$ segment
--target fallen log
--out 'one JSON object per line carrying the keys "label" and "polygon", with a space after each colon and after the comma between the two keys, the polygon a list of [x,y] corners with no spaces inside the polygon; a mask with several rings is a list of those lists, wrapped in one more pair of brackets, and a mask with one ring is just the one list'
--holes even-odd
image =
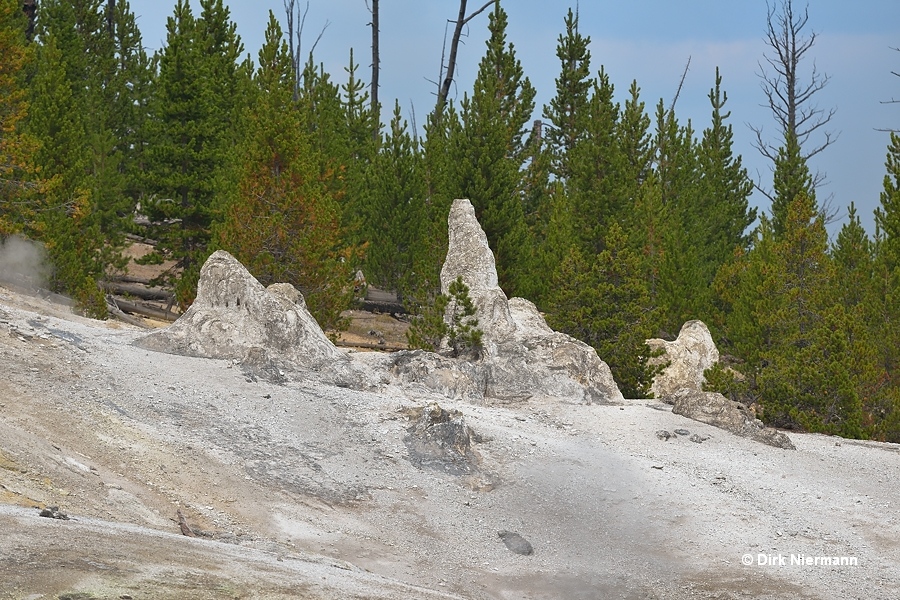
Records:
{"label": "fallen log", "polygon": [[339,340],[334,342],[335,346],[341,347],[374,350],[389,352],[393,352],[407,350],[408,348],[404,346],[386,345],[357,342],[352,342]]}
{"label": "fallen log", "polygon": [[107,301],[108,310],[110,314],[121,321],[131,325],[146,329],[151,329],[152,327],[141,320],[141,319],[133,317],[125,313],[116,305],[116,301],[108,296]]}
{"label": "fallen log", "polygon": [[116,306],[122,311],[126,313],[135,314],[159,320],[170,322],[174,322],[180,315],[154,307],[143,304],[139,304],[127,301],[116,297],[114,300]]}
{"label": "fallen log", "polygon": [[148,287],[154,287],[150,285],[153,278],[145,277],[144,278],[131,275],[119,275],[114,277],[109,281],[124,283],[135,283],[144,285]]}
{"label": "fallen log", "polygon": [[168,302],[173,298],[173,294],[165,290],[149,288],[140,284],[143,282],[107,281],[103,285],[107,292],[118,295],[132,296],[140,298],[144,300],[152,300]]}

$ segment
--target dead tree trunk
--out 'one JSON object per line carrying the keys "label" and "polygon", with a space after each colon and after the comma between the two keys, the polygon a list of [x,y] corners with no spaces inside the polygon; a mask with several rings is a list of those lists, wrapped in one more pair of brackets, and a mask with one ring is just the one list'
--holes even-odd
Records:
{"label": "dead tree trunk", "polygon": [[[372,4],[371,8],[372,18],[371,26],[372,28],[372,68],[371,91],[371,102],[373,114],[377,115],[379,111],[379,101],[378,97],[379,87],[380,56],[379,41],[379,0],[372,0]],[[377,138],[378,132],[377,127],[373,132],[373,136]]]}
{"label": "dead tree trunk", "polygon": [[443,63],[441,66],[442,81],[439,89],[437,105],[438,110],[438,114],[446,101],[452,84],[456,66],[458,47],[464,26],[472,19],[493,4],[496,4],[498,0],[491,0],[470,15],[465,16],[467,0],[460,0],[460,8],[458,17],[455,23],[455,27],[453,36],[451,40],[450,52],[447,64],[446,75],[443,74]]}
{"label": "dead tree trunk", "polygon": [[[818,72],[814,61],[807,83],[802,82],[799,66],[817,40],[817,33],[811,30],[808,35],[803,34],[809,19],[808,6],[801,12],[794,12],[794,0],[782,0],[780,7],[774,6],[769,8],[765,42],[772,54],[763,56],[771,71],[767,70],[761,63],[758,75],[768,106],[780,130],[781,135],[775,144],[763,140],[762,127],[750,126],[756,138],[754,145],[762,155],[775,162],[782,142],[789,135],[793,136],[803,148],[803,159],[807,160],[819,153],[836,141],[838,135],[826,129],[835,113],[835,109],[821,109],[814,101],[814,97],[825,88],[830,80],[828,74]],[[811,135],[819,131],[824,139],[810,147],[807,143]]]}
{"label": "dead tree trunk", "polygon": [[116,5],[116,0],[108,0],[107,5],[106,13],[108,31],[111,36],[115,35]]}
{"label": "dead tree trunk", "polygon": [[163,310],[158,308],[130,302],[117,298],[108,297],[110,304],[119,310],[125,313],[134,314],[162,321],[173,322],[177,319],[179,315],[169,311]]}
{"label": "dead tree trunk", "polygon": [[30,41],[32,40],[34,31],[36,16],[36,0],[23,0],[23,10],[27,18],[28,22],[26,30],[26,38]]}

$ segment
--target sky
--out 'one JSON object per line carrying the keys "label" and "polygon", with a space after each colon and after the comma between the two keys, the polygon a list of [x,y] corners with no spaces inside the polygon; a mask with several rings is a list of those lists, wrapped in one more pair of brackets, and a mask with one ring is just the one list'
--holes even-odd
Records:
{"label": "sky", "polygon": [[[579,5],[581,34],[591,37],[592,71],[604,68],[615,88],[617,101],[624,103],[631,81],[637,81],[651,117],[660,98],[669,107],[689,58],[691,63],[674,111],[681,124],[690,120],[698,136],[709,125],[711,110],[708,96],[719,67],[734,133],[734,153],[740,155],[752,179],[771,189],[771,163],[753,147],[754,135],[749,126],[762,127],[765,138],[778,145],[778,131],[762,92],[760,74],[768,48],[765,43],[767,8],[765,0],[630,0],[626,2],[582,0]],[[880,204],[889,134],[878,129],[900,129],[900,103],[885,104],[900,95],[900,51],[900,3],[896,0],[810,0],[806,33],[816,33],[816,43],[800,66],[802,81],[808,81],[813,67],[830,78],[825,88],[814,97],[814,103],[823,110],[836,109],[828,128],[838,138],[829,148],[810,160],[810,170],[824,174],[827,182],[817,192],[820,204],[827,201],[841,213],[830,229],[833,236],[845,220],[847,206],[853,201],[868,232],[874,232],[873,210]],[[381,0],[380,5],[380,95],[386,122],[397,98],[406,117],[421,127],[434,104],[444,40],[449,39],[460,4],[454,0]],[[351,47],[363,79],[370,80],[371,48],[371,17],[365,0],[309,0],[301,47],[305,55],[321,32],[314,56],[339,83],[345,80]],[[542,107],[553,97],[560,64],[555,52],[568,7],[576,4],[543,0],[508,0],[501,2],[509,17],[507,36],[537,92],[535,118],[541,118]],[[256,62],[270,10],[285,24],[284,0],[226,0],[246,50]],[[459,51],[456,84],[450,95],[458,100],[471,90],[485,46],[488,19],[487,11],[471,20]],[[173,0],[130,0],[147,48],[152,51],[164,46],[166,19],[173,13]],[[768,212],[769,201],[757,191],[750,202]],[[468,0],[470,13],[487,0]],[[200,0],[191,0],[197,15]],[[795,12],[805,4],[795,2]]]}

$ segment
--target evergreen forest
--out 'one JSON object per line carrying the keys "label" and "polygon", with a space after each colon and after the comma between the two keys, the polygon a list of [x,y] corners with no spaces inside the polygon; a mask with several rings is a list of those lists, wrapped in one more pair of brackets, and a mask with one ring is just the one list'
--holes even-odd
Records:
{"label": "evergreen forest", "polygon": [[[147,262],[175,262],[157,283],[172,289],[181,308],[191,305],[203,261],[216,249],[229,250],[262,283],[287,282],[297,286],[323,328],[341,327],[341,313],[354,303],[354,274],[361,269],[370,285],[397,292],[410,314],[423,314],[441,300],[439,274],[447,249],[447,215],[453,198],[470,198],[496,257],[500,284],[506,294],[534,301],[552,327],[587,342],[609,364],[625,397],[646,397],[652,375],[646,338],[674,338],[685,321],[700,318],[710,327],[724,362],[707,374],[709,388],[755,406],[765,423],[783,428],[900,442],[900,135],[891,133],[874,236],[865,232],[855,208],[833,240],[825,230],[830,210],[817,201],[817,177],[806,164],[813,150],[802,122],[783,119],[780,145],[768,150],[773,163],[769,210],[758,211],[748,202],[755,186],[735,151],[725,76],[710,73],[709,120],[701,131],[677,119],[674,103],[647,104],[636,80],[628,90],[614,90],[606,71],[591,62],[590,38],[579,30],[577,10],[559,15],[556,92],[548,104],[537,108],[534,89],[507,37],[507,14],[498,0],[469,25],[490,29],[474,85],[458,102],[441,96],[419,127],[406,121],[398,103],[384,111],[360,64],[371,60],[351,53],[344,73],[328,73],[312,54],[303,57],[272,13],[258,57],[247,55],[227,7],[219,0],[200,0],[196,13],[186,0],[176,0],[162,50],[148,55],[128,1],[72,0],[0,1],[0,237],[19,235],[42,243],[52,264],[52,287],[73,297],[85,315],[107,317],[104,281],[123,268],[127,235],[155,241]],[[792,15],[771,13],[770,35],[796,23]]]}

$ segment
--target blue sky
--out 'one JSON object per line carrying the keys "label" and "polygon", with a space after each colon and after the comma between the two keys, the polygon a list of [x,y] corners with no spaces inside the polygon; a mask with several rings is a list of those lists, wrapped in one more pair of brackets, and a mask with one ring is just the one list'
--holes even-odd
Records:
{"label": "blue sky", "polygon": [[[675,110],[680,122],[690,120],[698,133],[709,124],[710,107],[707,95],[714,82],[716,66],[720,67],[735,134],[735,152],[741,155],[752,177],[767,186],[771,181],[771,166],[752,146],[751,123],[775,137],[776,127],[768,110],[760,106],[765,100],[758,75],[763,58],[767,8],[764,0],[634,0],[619,2],[580,1],[581,33],[591,37],[592,67],[595,72],[603,65],[616,87],[617,100],[623,101],[632,79],[637,81],[650,114],[661,97],[668,107],[689,56],[692,62]],[[878,128],[900,128],[900,104],[886,105],[881,102],[900,98],[900,79],[890,72],[900,72],[900,44],[900,3],[895,0],[811,0],[807,32],[814,31],[819,38],[801,68],[807,77],[813,64],[831,78],[828,86],[814,98],[821,109],[837,108],[830,129],[840,134],[835,144],[811,161],[810,167],[826,174],[828,183],[819,191],[820,202],[827,198],[845,214],[848,203],[855,202],[868,231],[874,231],[872,212],[879,202],[889,135]],[[459,4],[454,0],[381,0],[381,97],[387,116],[396,97],[408,118],[414,109],[420,127],[433,104],[438,71],[447,20],[455,18]],[[502,3],[509,16],[508,37],[538,93],[535,119],[554,93],[559,64],[554,52],[569,3],[540,0],[507,0]],[[371,32],[365,0],[310,0],[303,41],[305,52],[328,23],[315,54],[337,81],[343,80],[351,46],[366,80],[369,76]],[[283,0],[227,0],[247,51],[255,60],[271,9],[283,22]],[[471,88],[487,35],[487,12],[471,20],[459,57],[455,98]],[[172,12],[174,1],[130,0],[149,50],[164,44],[166,19]],[[753,201],[766,211],[769,202],[757,192]],[[480,0],[469,0],[470,11],[484,3]],[[200,1],[192,0],[196,12]]]}

